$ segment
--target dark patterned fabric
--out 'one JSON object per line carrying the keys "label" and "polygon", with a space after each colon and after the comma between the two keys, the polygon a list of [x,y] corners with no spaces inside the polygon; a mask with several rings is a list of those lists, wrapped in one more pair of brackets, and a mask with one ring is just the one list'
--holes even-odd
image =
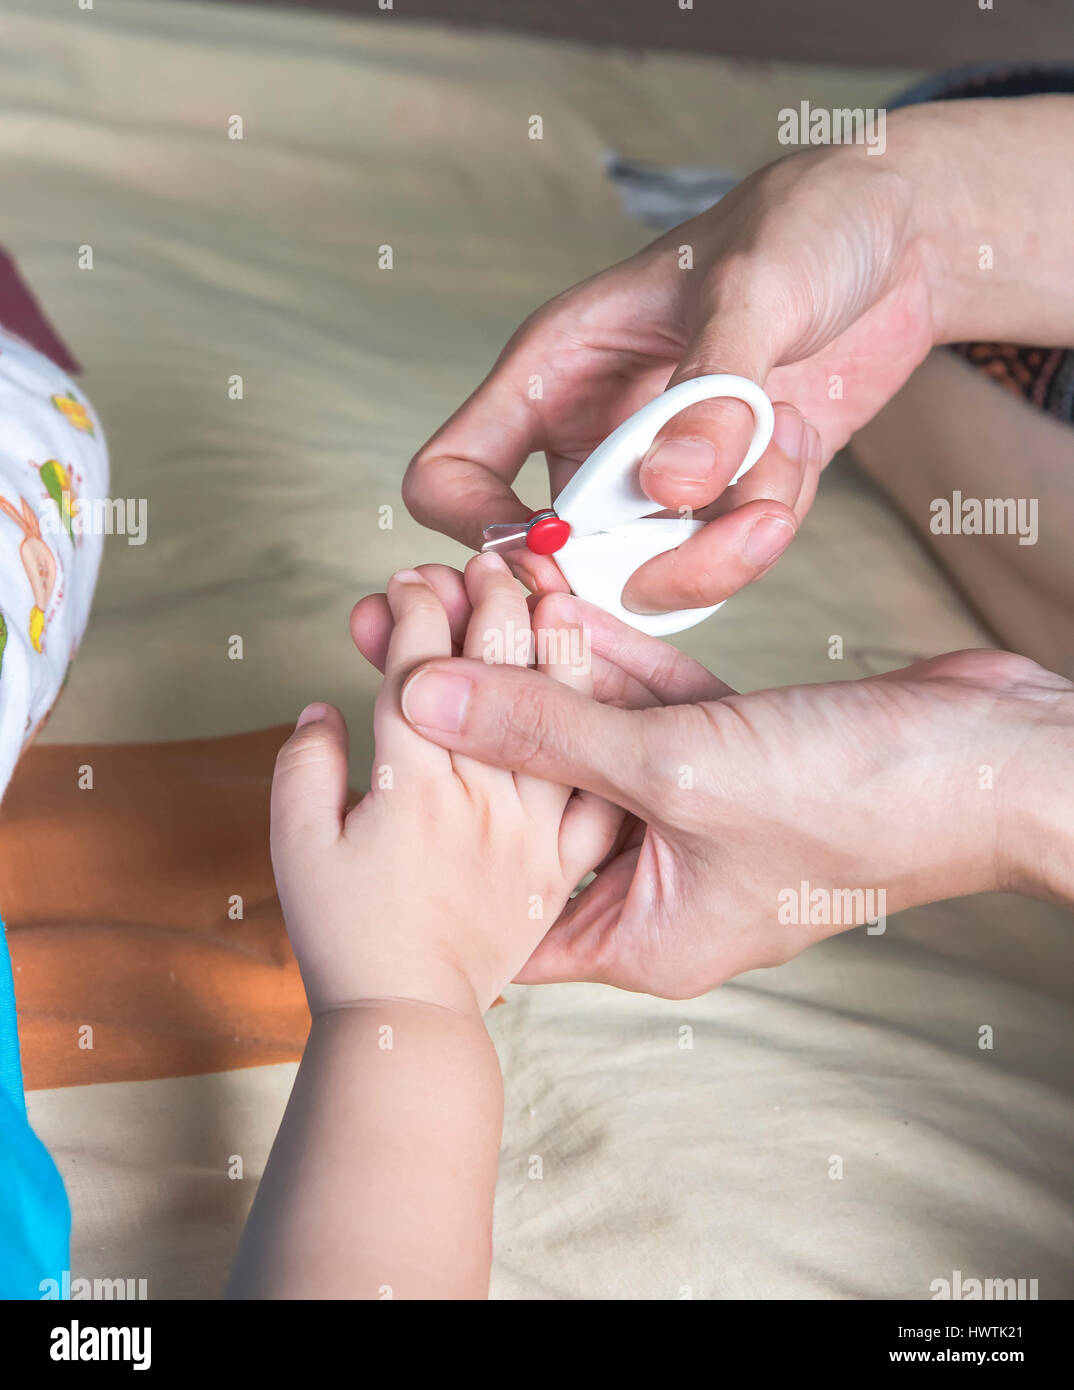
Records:
{"label": "dark patterned fabric", "polygon": [[1033,404],[1068,421],[1074,420],[1074,350],[977,343],[953,344],[952,349],[1000,384],[1017,392]]}
{"label": "dark patterned fabric", "polygon": [[[950,348],[1002,386],[1017,393],[1032,404],[1068,422],[1074,422],[1074,349],[1038,348],[1007,344],[959,343]],[[890,109],[927,102],[979,98],[997,98],[1052,94],[1074,94],[1074,68],[1010,67],[985,66],[945,73],[926,79],[892,101]]]}

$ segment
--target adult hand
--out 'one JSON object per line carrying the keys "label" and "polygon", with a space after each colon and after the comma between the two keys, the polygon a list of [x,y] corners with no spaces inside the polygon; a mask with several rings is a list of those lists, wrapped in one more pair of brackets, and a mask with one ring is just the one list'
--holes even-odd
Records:
{"label": "adult hand", "polygon": [[[641,485],[660,508],[688,507],[711,523],[680,547],[643,565],[624,591],[627,606],[638,612],[707,605],[724,599],[763,573],[785,549],[813,500],[821,468],[856,429],[895,393],[935,340],[925,257],[916,236],[911,185],[885,165],[851,147],[796,155],[755,174],[710,210],[623,262],[553,299],[523,323],[480,388],[417,454],[404,478],[403,497],[416,519],[479,549],[483,524],[524,519],[529,512],[509,486],[530,452],[546,453],[553,498],[596,445],[627,416],[670,385],[710,372],[733,372],[763,383],[777,404],[774,443],[745,479],[725,492],[748,447],[753,418],[746,404],[728,400],[703,402],[680,413],[660,431],[642,466]],[[536,590],[566,588],[552,561],[515,551],[516,571]],[[541,396],[532,399],[533,379],[541,381]]]}
{"label": "adult hand", "polygon": [[[550,595],[540,601],[533,616],[537,638],[581,621],[592,636],[594,684],[604,705],[530,671],[459,659],[428,662],[410,676],[400,696],[405,717],[431,741],[496,765],[582,788],[623,806],[637,818],[633,832],[601,866],[594,881],[570,901],[519,977],[521,981],[594,980],[671,997],[693,997],[743,970],[782,963],[818,939],[865,920],[881,889],[885,914],[929,901],[983,891],[1010,890],[1074,901],[1070,772],[1074,751],[1074,686],[1023,658],[996,652],[959,652],[868,679],[734,695],[690,659],[569,596]],[[804,881],[829,904],[828,920],[798,897]],[[853,901],[852,921],[829,920]]]}
{"label": "adult hand", "polygon": [[[727,598],[775,563],[810,507],[821,468],[896,392],[933,344],[970,339],[1059,345],[1069,343],[1074,316],[1074,291],[1066,256],[1074,192],[1066,173],[1074,127],[1074,99],[1062,96],[938,103],[892,113],[886,121],[886,149],[877,158],[855,145],[810,149],[760,170],[712,208],[629,259],[554,298],[521,325],[483,384],[417,454],[404,478],[403,497],[417,519],[478,549],[483,524],[524,519],[529,513],[510,486],[529,453],[545,451],[553,498],[596,445],[627,416],[670,385],[712,371],[737,373],[761,382],[777,405],[774,444],[741,482],[724,491],[746,452],[752,424],[749,408],[735,401],[708,401],[683,412],[661,430],[642,467],[642,487],[661,508],[689,507],[710,523],[680,547],[643,565],[624,590],[625,605],[642,613],[707,605]],[[516,569],[535,591],[566,588],[555,563],[520,552]]]}

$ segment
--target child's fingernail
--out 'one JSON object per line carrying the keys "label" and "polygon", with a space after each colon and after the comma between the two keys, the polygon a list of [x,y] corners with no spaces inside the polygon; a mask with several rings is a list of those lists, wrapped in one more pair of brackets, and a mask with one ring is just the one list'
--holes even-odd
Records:
{"label": "child's fingernail", "polygon": [[469,563],[494,572],[507,570],[507,566],[501,555],[494,551],[480,552]]}
{"label": "child's fingernail", "polygon": [[507,564],[514,578],[524,585],[531,592],[535,592],[538,587],[537,581],[531,570],[523,563],[517,560],[508,560]]}
{"label": "child's fingernail", "polygon": [[407,681],[402,690],[401,704],[404,717],[412,724],[444,732],[456,732],[460,729],[472,686],[470,679],[464,676],[432,670],[418,672]]}
{"label": "child's fingernail", "polygon": [[296,723],[296,730],[308,724],[323,720],[327,713],[327,707],[324,703],[316,702],[308,705],[301,711]]}
{"label": "child's fingernail", "polygon": [[396,582],[406,584],[424,584],[425,580],[415,569],[404,569],[396,572],[392,577]]}
{"label": "child's fingernail", "polygon": [[746,537],[744,547],[745,558],[754,566],[761,567],[769,565],[787,548],[795,534],[793,526],[781,517],[764,516],[751,528]]}
{"label": "child's fingernail", "polygon": [[544,601],[546,605],[550,604],[554,605],[554,614],[560,622],[581,624],[583,620],[581,611],[576,597],[572,594],[558,592],[545,597]]}

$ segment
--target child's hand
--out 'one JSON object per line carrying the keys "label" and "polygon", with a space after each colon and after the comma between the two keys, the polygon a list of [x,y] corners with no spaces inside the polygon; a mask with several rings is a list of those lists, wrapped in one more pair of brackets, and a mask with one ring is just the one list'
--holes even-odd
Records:
{"label": "child's hand", "polygon": [[[340,712],[326,705],[308,706],[278,757],[272,791],[272,856],[279,896],[314,1016],[370,998],[413,998],[469,1011],[486,1009],[526,962],[582,877],[602,860],[614,843],[622,814],[605,801],[528,776],[516,775],[440,749],[409,727],[399,708],[399,693],[410,670],[429,658],[453,654],[448,615],[433,589],[413,570],[393,577],[387,593],[394,623],[374,719],[376,748],[370,793],[347,814],[347,731]],[[525,594],[496,554],[472,559],[464,577],[472,611],[462,650],[465,656],[525,665],[530,621]],[[584,632],[580,628],[559,634],[559,651],[539,652],[538,670],[590,694],[588,663],[577,661]]]}

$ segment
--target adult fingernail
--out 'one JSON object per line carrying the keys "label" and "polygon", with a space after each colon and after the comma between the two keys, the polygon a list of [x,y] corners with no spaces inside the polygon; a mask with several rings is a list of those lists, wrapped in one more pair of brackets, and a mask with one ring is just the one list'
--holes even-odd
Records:
{"label": "adult fingernail", "polygon": [[791,459],[798,460],[804,456],[806,421],[794,408],[788,408],[777,410],[772,439],[780,450]]}
{"label": "adult fingernail", "polygon": [[662,608],[642,600],[632,600],[628,601],[624,598],[622,602],[626,610],[639,616],[653,616],[668,611],[666,607]]}
{"label": "adult fingernail", "polygon": [[420,671],[409,678],[402,690],[401,703],[403,715],[411,724],[453,734],[460,729],[472,688],[472,682],[468,677],[435,671]]}
{"label": "adult fingernail", "polygon": [[766,516],[757,521],[747,534],[744,545],[744,555],[751,565],[761,568],[770,564],[787,548],[795,534],[793,526],[782,517]]}
{"label": "adult fingernail", "polygon": [[308,724],[323,720],[327,713],[327,707],[324,703],[316,702],[308,705],[303,709],[298,717],[295,728],[299,729]]}
{"label": "adult fingernail", "polygon": [[714,470],[716,458],[715,448],[709,440],[699,437],[686,437],[660,441],[648,452],[643,461],[643,467],[671,481],[698,482],[707,480]]}

